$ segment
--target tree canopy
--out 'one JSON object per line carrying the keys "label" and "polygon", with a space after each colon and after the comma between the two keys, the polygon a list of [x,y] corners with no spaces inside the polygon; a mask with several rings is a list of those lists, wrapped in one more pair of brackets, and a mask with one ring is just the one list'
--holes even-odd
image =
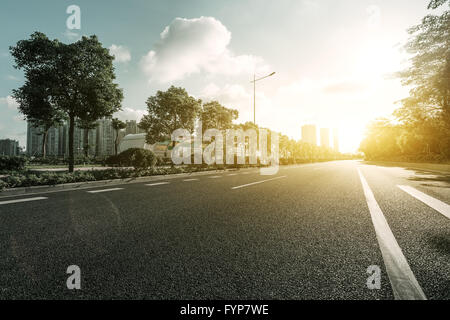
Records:
{"label": "tree canopy", "polygon": [[148,115],[144,115],[138,126],[147,132],[146,139],[147,143],[153,144],[159,141],[170,140],[172,132],[178,129],[186,129],[190,132],[194,132],[195,121],[199,115],[201,110],[201,100],[196,99],[188,94],[186,89],[172,86],[166,91],[158,91],[155,96],[149,97],[147,101]]}

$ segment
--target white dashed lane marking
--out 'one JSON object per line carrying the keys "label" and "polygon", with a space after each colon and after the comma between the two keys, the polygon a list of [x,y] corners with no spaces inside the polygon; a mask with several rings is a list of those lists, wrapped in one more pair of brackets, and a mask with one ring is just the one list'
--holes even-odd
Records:
{"label": "white dashed lane marking", "polygon": [[11,204],[15,203],[28,202],[33,201],[49,199],[46,197],[34,197],[32,198],[28,198],[12,200],[0,201],[0,205]]}
{"label": "white dashed lane marking", "polygon": [[276,177],[271,179],[263,180],[255,182],[242,185],[233,187],[230,189],[236,189],[243,188],[245,187],[254,185],[259,184],[270,181],[271,181],[287,177],[285,176],[279,176],[281,177]]}
{"label": "white dashed lane marking", "polygon": [[146,184],[146,186],[153,186],[166,185],[170,183],[168,182],[160,182],[156,183]]}
{"label": "white dashed lane marking", "polygon": [[88,191],[86,192],[94,194],[97,193],[110,192],[114,191],[123,190],[123,188],[111,188],[109,189],[104,189],[98,190]]}
{"label": "white dashed lane marking", "polygon": [[450,205],[449,205],[422,192],[421,192],[414,188],[409,186],[403,185],[398,185],[399,188],[427,205],[440,213],[450,219]]}
{"label": "white dashed lane marking", "polygon": [[184,182],[197,181],[200,179],[192,178],[194,179],[187,179],[183,180]]}

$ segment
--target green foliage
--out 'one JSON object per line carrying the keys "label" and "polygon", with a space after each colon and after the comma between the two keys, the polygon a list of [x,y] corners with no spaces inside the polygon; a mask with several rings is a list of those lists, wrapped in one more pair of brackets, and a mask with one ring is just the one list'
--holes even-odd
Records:
{"label": "green foliage", "polygon": [[431,0],[428,6],[428,9],[435,9],[441,6],[447,2],[449,2],[449,6],[450,4],[450,2],[447,0]]}
{"label": "green foliage", "polygon": [[213,129],[224,130],[232,128],[232,121],[237,119],[239,114],[237,110],[233,109],[229,109],[223,106],[217,101],[213,101],[204,104],[200,117],[202,121],[202,129],[203,133],[209,129]]}
{"label": "green foliage", "polygon": [[0,171],[16,171],[23,170],[25,167],[27,163],[27,159],[25,157],[17,156],[6,156],[0,155]]}
{"label": "green foliage", "polygon": [[144,149],[136,148],[130,148],[117,155],[109,157],[106,161],[106,164],[110,166],[133,167],[136,169],[146,169],[150,167],[154,167],[157,162],[157,157],[152,151]]}
{"label": "green foliage", "polygon": [[152,144],[169,139],[174,131],[179,128],[186,129],[190,132],[194,131],[195,120],[199,114],[201,109],[201,101],[189,96],[185,89],[172,86],[166,91],[158,91],[155,96],[149,97],[147,101],[148,114],[143,117],[138,127],[143,129],[147,132],[146,139],[147,143]]}

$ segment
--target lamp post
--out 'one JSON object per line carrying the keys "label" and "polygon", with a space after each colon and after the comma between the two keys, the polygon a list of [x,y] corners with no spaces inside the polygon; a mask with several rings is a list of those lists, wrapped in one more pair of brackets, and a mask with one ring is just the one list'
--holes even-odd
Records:
{"label": "lamp post", "polygon": [[251,81],[249,82],[254,84],[254,123],[256,126],[256,82],[274,75],[275,73],[276,72],[272,72],[272,73],[263,77],[256,79],[256,75],[254,73],[254,76],[253,81]]}

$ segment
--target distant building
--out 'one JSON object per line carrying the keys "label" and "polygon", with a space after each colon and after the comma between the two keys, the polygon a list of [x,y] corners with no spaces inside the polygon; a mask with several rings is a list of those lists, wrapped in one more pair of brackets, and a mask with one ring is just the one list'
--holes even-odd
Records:
{"label": "distant building", "polygon": [[321,146],[323,147],[330,148],[330,129],[326,128],[321,128],[320,131],[320,136]]}
{"label": "distant building", "polygon": [[112,125],[112,120],[107,118],[98,121],[96,144],[96,152],[97,156],[109,156],[115,154],[115,137],[116,133]]}
{"label": "distant building", "polygon": [[[85,138],[87,134],[88,150],[88,155],[93,156],[99,156],[103,157],[113,155],[115,151],[115,139],[116,133],[112,126],[112,120],[105,118],[97,121],[97,128],[88,130],[75,126],[74,131],[74,156],[80,156],[85,154]],[[47,137],[46,151],[48,156],[64,157],[68,157],[69,151],[69,145],[68,122],[64,124],[50,128]],[[27,154],[31,156],[42,156],[42,151],[43,136],[41,128],[36,128],[28,121],[27,132]]]}
{"label": "distant building", "polygon": [[314,125],[305,125],[303,126],[302,127],[302,141],[305,142],[315,145],[317,145],[317,137],[316,126]]}
{"label": "distant building", "polygon": [[19,142],[15,140],[7,139],[4,139],[0,140],[0,155],[11,156],[18,156],[20,152],[19,146]]}
{"label": "distant building", "polygon": [[339,152],[339,144],[338,135],[338,131],[335,127],[333,130],[333,147],[334,151]]}
{"label": "distant building", "polygon": [[30,123],[32,122],[28,122],[27,125],[27,134],[26,151],[27,155],[32,156],[36,156],[42,154],[42,141],[43,137],[41,129],[35,127]]}
{"label": "distant building", "polygon": [[139,128],[138,124],[136,120],[132,120],[128,121],[128,119],[126,122],[125,135],[145,133],[145,132],[143,129]]}

